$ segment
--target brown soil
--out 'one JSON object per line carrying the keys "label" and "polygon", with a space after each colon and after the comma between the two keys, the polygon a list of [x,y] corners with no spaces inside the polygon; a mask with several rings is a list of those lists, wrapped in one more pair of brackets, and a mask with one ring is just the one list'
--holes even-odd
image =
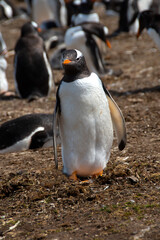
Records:
{"label": "brown soil", "polygon": [[[119,76],[106,76],[102,79],[123,112],[126,121],[127,131],[127,146],[122,152],[118,151],[116,139],[113,145],[110,160],[102,176],[90,183],[76,182],[71,181],[62,174],[62,164],[60,150],[58,147],[59,170],[55,169],[53,153],[53,148],[0,155],[0,239],[32,240],[48,239],[72,239],[117,240],[160,239],[160,132],[160,53],[147,34],[143,33],[138,42],[134,35],[123,34],[111,40],[112,49],[107,51],[106,55],[107,67],[117,70],[121,69],[123,73]],[[10,100],[1,100],[0,123],[19,116],[30,113],[52,113],[54,108],[56,94],[52,93],[49,97],[37,100],[29,103],[25,100],[14,99]],[[17,19],[13,21],[2,22],[1,30],[9,49],[13,49],[19,35],[19,28],[25,20]],[[9,57],[7,73],[10,90],[14,91],[13,68],[13,57]],[[118,17],[106,17],[101,20],[108,26],[111,32],[117,27]],[[60,82],[63,71],[54,71],[55,81]]]}

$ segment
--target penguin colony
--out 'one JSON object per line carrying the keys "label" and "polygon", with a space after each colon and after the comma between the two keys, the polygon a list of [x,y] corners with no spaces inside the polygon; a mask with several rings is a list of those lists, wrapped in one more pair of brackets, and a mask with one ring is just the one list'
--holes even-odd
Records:
{"label": "penguin colony", "polygon": [[[26,0],[26,11],[17,8],[9,1],[0,1],[0,19],[10,19],[16,16],[21,17],[26,17],[26,22],[21,28],[21,32],[14,49],[14,73],[15,93],[17,97],[31,101],[56,93],[56,103],[54,113],[35,114],[31,113],[8,121],[0,125],[0,152],[1,154],[45,147],[54,147],[54,154],[55,164],[58,169],[57,148],[57,136],[60,136],[62,150],[63,172],[72,179],[76,180],[78,176],[90,176],[95,177],[101,175],[110,157],[110,151],[112,146],[114,129],[115,129],[118,141],[119,150],[124,150],[126,143],[126,134],[125,121],[122,113],[110,94],[101,81],[100,76],[107,73],[102,46],[103,41],[110,49],[111,45],[108,40],[124,31],[137,33],[137,39],[145,28],[160,50],[160,15],[150,10],[153,0],[125,0],[121,2],[117,1],[120,6],[119,26],[117,30],[110,34],[108,28],[101,23],[98,14],[92,11],[96,1],[85,0],[81,1],[73,0],[68,1],[62,0],[47,1],[39,0]],[[0,34],[0,97],[8,92],[8,84],[6,75],[7,63],[6,59],[7,47],[1,33]],[[53,72],[54,68],[63,69],[64,75],[56,91]],[[49,59],[47,50],[57,47],[56,54]],[[107,2],[102,0],[103,4],[109,5],[108,0]]]}

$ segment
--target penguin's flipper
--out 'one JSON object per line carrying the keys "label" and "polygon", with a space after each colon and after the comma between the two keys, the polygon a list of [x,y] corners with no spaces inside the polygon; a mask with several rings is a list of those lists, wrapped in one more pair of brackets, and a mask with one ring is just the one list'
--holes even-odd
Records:
{"label": "penguin's flipper", "polygon": [[114,128],[115,129],[118,140],[118,144],[119,150],[123,150],[125,148],[126,142],[126,130],[125,121],[122,113],[120,109],[108,91],[103,84],[103,88],[106,94],[108,100],[111,116]]}
{"label": "penguin's flipper", "polygon": [[56,169],[58,169],[57,151],[57,133],[58,123],[60,112],[60,99],[58,94],[59,92],[59,88],[58,86],[56,97],[56,102],[53,118],[53,143],[54,153],[54,157]]}

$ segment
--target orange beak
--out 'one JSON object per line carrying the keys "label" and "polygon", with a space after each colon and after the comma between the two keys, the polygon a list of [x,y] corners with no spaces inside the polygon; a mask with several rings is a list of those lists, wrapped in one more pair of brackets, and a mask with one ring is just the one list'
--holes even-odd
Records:
{"label": "orange beak", "polygon": [[106,43],[109,49],[110,47],[111,49],[111,44],[108,39],[107,41],[106,39]]}
{"label": "orange beak", "polygon": [[71,61],[69,59],[65,59],[63,62],[63,64],[69,64]]}
{"label": "orange beak", "polygon": [[37,30],[39,33],[43,31],[42,30],[39,26],[37,29]]}

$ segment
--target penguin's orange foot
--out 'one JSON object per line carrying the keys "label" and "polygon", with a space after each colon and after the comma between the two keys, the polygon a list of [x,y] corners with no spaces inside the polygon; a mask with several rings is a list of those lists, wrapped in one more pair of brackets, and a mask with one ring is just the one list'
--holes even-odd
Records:
{"label": "penguin's orange foot", "polygon": [[72,180],[76,181],[77,179],[77,172],[75,170],[69,177],[70,180]]}
{"label": "penguin's orange foot", "polygon": [[15,93],[10,91],[2,91],[4,92],[0,92],[0,95],[6,97],[15,96]]}
{"label": "penguin's orange foot", "polygon": [[98,177],[103,175],[103,170],[97,173],[92,175],[93,180],[94,179],[98,178]]}

